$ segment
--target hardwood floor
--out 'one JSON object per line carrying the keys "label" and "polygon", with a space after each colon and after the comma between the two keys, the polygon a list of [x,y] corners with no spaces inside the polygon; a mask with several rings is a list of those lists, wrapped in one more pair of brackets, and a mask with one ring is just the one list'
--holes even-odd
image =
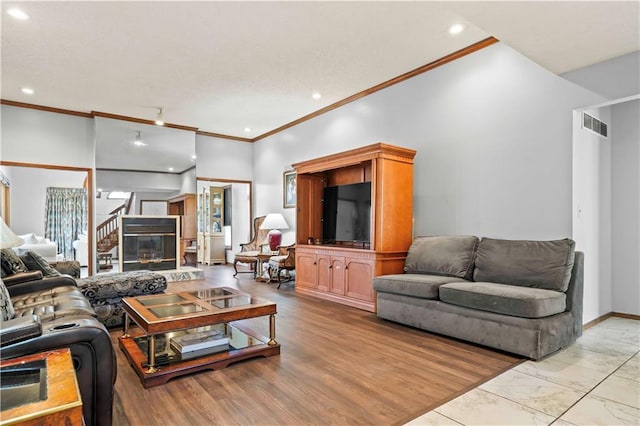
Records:
{"label": "hardwood floor", "polygon": [[[399,424],[414,418],[519,363],[522,359],[378,319],[375,314],[298,294],[290,285],[284,284],[276,291],[276,285],[253,281],[251,274],[239,274],[237,279],[232,277],[233,269],[228,266],[213,266],[205,269],[205,280],[170,283],[168,292],[217,286],[233,287],[278,303],[276,338],[282,346],[280,355],[267,358],[256,358],[231,365],[223,370],[206,371],[175,379],[162,386],[145,389],[117,345],[118,329],[111,332],[118,358],[118,374],[115,388],[114,425],[172,425],[251,424],[262,425],[367,424],[384,425]],[[248,320],[256,331],[268,336],[268,321],[267,317]]]}

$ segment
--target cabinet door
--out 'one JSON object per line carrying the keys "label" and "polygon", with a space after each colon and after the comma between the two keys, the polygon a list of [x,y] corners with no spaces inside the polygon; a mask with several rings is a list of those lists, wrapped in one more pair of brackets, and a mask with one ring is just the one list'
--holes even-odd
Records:
{"label": "cabinet door", "polygon": [[345,295],[345,257],[331,257],[331,262],[330,266],[331,274],[331,278],[329,287],[329,291],[336,294]]}
{"label": "cabinet door", "polygon": [[331,285],[332,274],[331,263],[331,257],[328,255],[316,255],[317,271],[317,289],[324,291],[328,291]]}
{"label": "cabinet door", "polygon": [[307,253],[298,251],[296,254],[296,286],[311,288],[317,288],[317,267],[314,253]]}
{"label": "cabinet door", "polygon": [[347,259],[346,272],[345,270],[346,280],[346,295],[350,297],[373,302],[373,294],[372,281],[374,274],[374,270],[373,261],[358,259]]}

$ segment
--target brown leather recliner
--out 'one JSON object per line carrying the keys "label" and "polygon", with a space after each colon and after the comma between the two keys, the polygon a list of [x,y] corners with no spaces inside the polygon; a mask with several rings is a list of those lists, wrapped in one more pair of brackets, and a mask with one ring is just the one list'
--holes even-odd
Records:
{"label": "brown leather recliner", "polygon": [[115,382],[117,371],[115,354],[109,333],[103,325],[94,318],[95,313],[89,303],[76,286],[75,280],[69,276],[63,276],[42,278],[33,273],[31,279],[26,281],[8,279],[12,284],[5,286],[6,280],[0,281],[1,293],[9,295],[10,306],[3,295],[0,328],[0,359],[8,359],[60,348],[69,348],[71,353],[82,399],[84,420],[87,425],[111,425]]}

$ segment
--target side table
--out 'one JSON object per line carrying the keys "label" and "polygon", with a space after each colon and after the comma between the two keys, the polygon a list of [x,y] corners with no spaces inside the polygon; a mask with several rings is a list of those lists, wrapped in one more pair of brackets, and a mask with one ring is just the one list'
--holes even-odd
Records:
{"label": "side table", "polygon": [[268,263],[271,257],[278,253],[261,253],[257,255],[256,276],[255,280],[262,282],[269,282],[271,277],[265,277],[264,265]]}
{"label": "side table", "polygon": [[[18,424],[23,425],[51,425],[55,424],[84,426],[81,397],[69,349],[65,348],[1,361],[0,366],[2,377],[1,385],[3,390],[3,406],[0,415],[2,425]],[[25,388],[31,389],[34,385],[41,388],[27,393],[35,398],[28,402],[24,402]],[[12,390],[23,393],[16,395],[11,395]],[[20,386],[15,385],[23,382],[27,384]],[[46,387],[45,392],[41,391],[42,387]]]}

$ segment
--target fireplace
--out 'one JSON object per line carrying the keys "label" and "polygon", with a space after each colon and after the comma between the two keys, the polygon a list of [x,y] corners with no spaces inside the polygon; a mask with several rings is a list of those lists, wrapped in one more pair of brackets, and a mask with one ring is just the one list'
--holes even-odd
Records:
{"label": "fireplace", "polygon": [[178,221],[180,216],[121,216],[119,225],[120,235],[120,254],[119,258],[121,271],[150,270],[166,270],[177,269],[178,265],[177,253],[178,253],[179,232]]}

